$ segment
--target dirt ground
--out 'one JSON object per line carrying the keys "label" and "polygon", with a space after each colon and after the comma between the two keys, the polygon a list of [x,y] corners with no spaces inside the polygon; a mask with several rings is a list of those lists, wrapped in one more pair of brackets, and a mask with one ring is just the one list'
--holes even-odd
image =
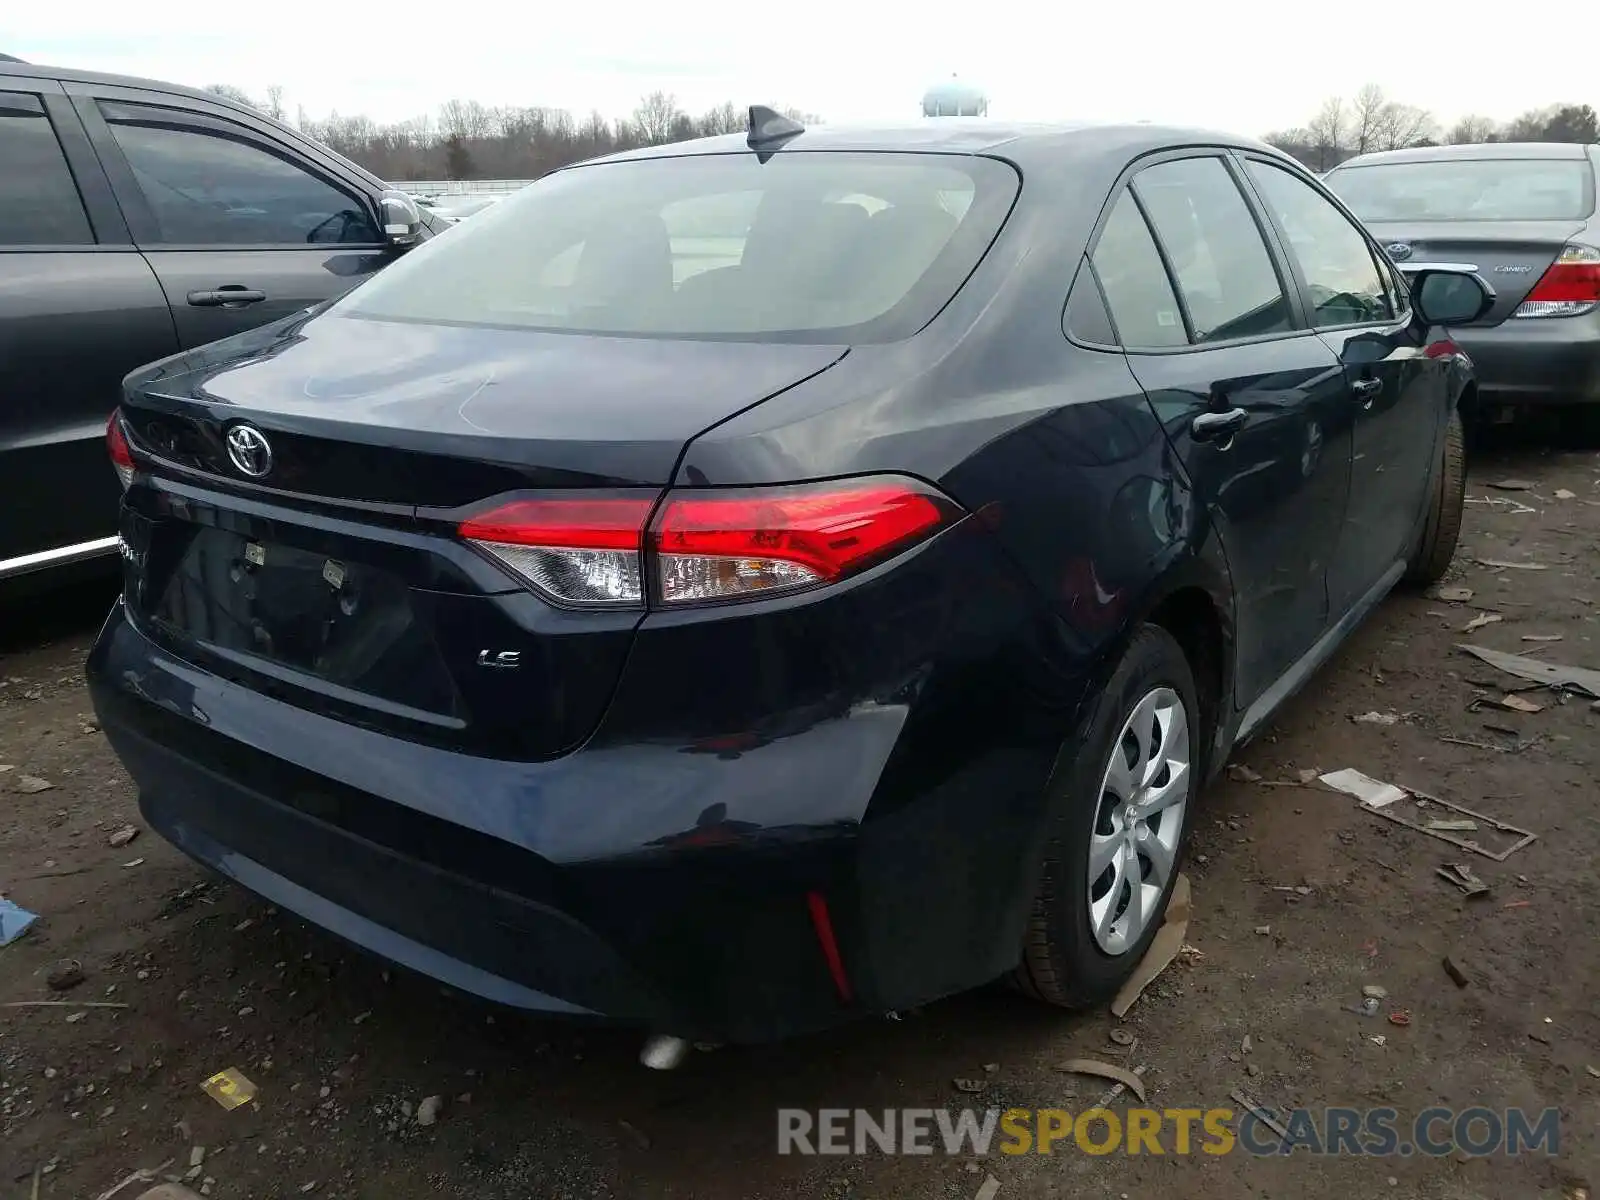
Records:
{"label": "dirt ground", "polygon": [[[186,1174],[194,1147],[206,1147],[194,1187],[216,1197],[710,1198],[716,1200],[973,1197],[992,1173],[1002,1200],[1023,1196],[1186,1197],[1577,1197],[1600,1181],[1600,954],[1596,942],[1600,714],[1586,698],[1531,691],[1532,714],[1474,706],[1516,684],[1454,648],[1480,613],[1502,617],[1469,635],[1487,647],[1600,669],[1600,453],[1527,444],[1476,459],[1467,528],[1449,584],[1473,589],[1468,603],[1405,594],[1391,599],[1238,762],[1272,782],[1349,766],[1495,815],[1540,835],[1504,863],[1478,858],[1360,810],[1353,799],[1322,788],[1223,780],[1202,798],[1189,868],[1195,905],[1187,938],[1203,957],[1171,967],[1120,1024],[1105,1013],[1063,1016],[997,991],[963,996],[906,1016],[768,1048],[700,1053],[672,1074],[639,1069],[634,1035],[537,1022],[464,999],[357,954],[204,874],[147,830],[125,847],[107,844],[112,830],[139,821],[132,789],[91,721],[80,665],[109,595],[95,590],[0,613],[0,891],[42,918],[0,955],[0,1003],[56,998],[45,977],[62,960],[78,960],[86,977],[61,1007],[0,1007],[0,1197],[92,1198],[143,1166]],[[1558,1157],[1092,1156],[1067,1148],[1047,1157],[778,1157],[777,1107],[1059,1106],[1081,1111],[1107,1086],[1057,1069],[1081,1055],[1143,1068],[1155,1107],[1228,1107],[1236,1087],[1275,1109],[1319,1105],[1561,1108],[1562,1140]],[[260,1089],[253,1103],[225,1112],[198,1085],[225,1067],[241,1069]],[[1467,859],[1494,892],[1470,901],[1434,873],[1440,864]],[[438,1122],[419,1126],[411,1108],[430,1095],[445,1099]],[[1362,987],[1388,990],[1376,1016],[1361,1015]],[[985,1080],[981,1097],[958,1095],[953,1079]],[[1448,953],[1468,980],[1458,988],[1440,966]],[[1484,567],[1482,559],[1539,564],[1543,570]],[[1368,712],[1400,716],[1392,725],[1351,720]],[[1126,1048],[1107,1036],[1118,1023],[1137,1040]],[[23,775],[53,786],[27,793]]]}

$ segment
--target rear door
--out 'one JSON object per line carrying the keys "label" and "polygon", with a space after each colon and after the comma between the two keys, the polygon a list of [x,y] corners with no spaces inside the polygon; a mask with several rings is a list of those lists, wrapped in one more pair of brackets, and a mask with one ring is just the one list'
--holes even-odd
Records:
{"label": "rear door", "polygon": [[96,158],[60,83],[30,75],[0,73],[0,514],[0,580],[114,551],[119,488],[103,452],[105,426],[127,371],[177,349],[165,297],[149,266],[133,246]]}
{"label": "rear door", "polygon": [[1413,327],[1404,289],[1395,287],[1364,231],[1307,180],[1271,160],[1249,156],[1245,170],[1284,241],[1311,323],[1340,358],[1349,384],[1354,425],[1352,482],[1347,524],[1341,532],[1329,572],[1330,601],[1335,619],[1353,607],[1406,557],[1421,514],[1448,402],[1444,362],[1426,356],[1421,333]]}
{"label": "rear door", "polygon": [[1134,373],[1150,400],[1194,486],[1219,528],[1236,589],[1237,638],[1236,701],[1244,708],[1264,693],[1312,646],[1327,625],[1326,570],[1347,502],[1350,458],[1348,392],[1336,355],[1304,323],[1294,288],[1283,274],[1241,188],[1235,164],[1221,151],[1187,151],[1141,167],[1115,201],[1091,258]]}
{"label": "rear door", "polygon": [[394,252],[382,241],[373,195],[363,185],[278,135],[269,124],[185,96],[76,83],[68,88],[106,167],[135,238],[164,287],[183,347],[189,348],[264,324],[338,295],[387,263]]}

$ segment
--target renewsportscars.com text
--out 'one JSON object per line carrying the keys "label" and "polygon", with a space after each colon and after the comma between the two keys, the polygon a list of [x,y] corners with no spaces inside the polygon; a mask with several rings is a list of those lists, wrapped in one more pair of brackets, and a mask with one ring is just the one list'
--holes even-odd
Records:
{"label": "renewsportscars.com text", "polygon": [[778,1111],[778,1153],[785,1155],[958,1155],[1082,1153],[1093,1154],[1224,1155],[1242,1151],[1254,1155],[1444,1156],[1459,1152],[1474,1156],[1540,1154],[1559,1155],[1560,1133],[1559,1109],[1428,1108],[1407,1120],[1394,1108],[1295,1109],[1265,1120],[1254,1111],[1225,1108],[1135,1108],[1119,1113],[1094,1107],[1076,1114],[1064,1109],[835,1109]]}

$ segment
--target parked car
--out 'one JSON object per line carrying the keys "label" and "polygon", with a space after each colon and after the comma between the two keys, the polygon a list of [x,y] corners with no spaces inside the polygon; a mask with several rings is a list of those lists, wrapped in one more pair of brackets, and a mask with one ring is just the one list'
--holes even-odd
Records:
{"label": "parked car", "polygon": [[0,386],[0,580],[7,591],[60,576],[81,563],[115,564],[118,490],[104,477],[104,429],[126,373],[150,361],[294,313],[344,291],[441,226],[359,167],[249,108],[172,84],[0,62]]}
{"label": "parked car", "polygon": [[437,211],[446,220],[453,224],[487,209],[500,202],[501,196],[468,196],[452,197],[449,202],[439,206]]}
{"label": "parked car", "polygon": [[1600,166],[1600,147],[1568,144],[1502,143],[1428,148],[1362,155],[1332,170],[1325,181],[1367,225],[1397,262],[1463,262],[1476,266],[1494,287],[1497,302],[1479,319],[1453,336],[1474,361],[1486,417],[1510,416],[1523,407],[1583,406],[1578,415],[1591,415],[1600,404],[1600,224],[1596,220],[1596,171]]}
{"label": "parked car", "polygon": [[[896,130],[808,129],[757,109],[750,133],[631,153],[556,172],[419,250],[331,306],[170,359],[130,378],[108,441],[124,492],[125,589],[88,662],[96,710],[153,827],[199,861],[363,947],[470,992],[539,1012],[605,1016],[673,1038],[756,1041],[907,1008],[1008,974],[1028,993],[1063,1006],[1099,1002],[1125,980],[1151,941],[1177,874],[1196,792],[1398,582],[1436,580],[1451,560],[1464,502],[1459,410],[1474,384],[1443,328],[1482,316],[1490,290],[1472,271],[1428,267],[1408,285],[1355,219],[1295,162],[1257,142],[1147,125],[1046,130],[954,122]],[[673,261],[678,232],[714,238],[705,211],[727,213],[737,261],[683,274]]]}

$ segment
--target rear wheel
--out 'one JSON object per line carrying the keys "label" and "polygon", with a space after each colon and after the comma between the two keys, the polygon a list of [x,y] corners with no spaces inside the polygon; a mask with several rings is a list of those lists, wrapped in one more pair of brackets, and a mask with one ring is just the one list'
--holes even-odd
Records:
{"label": "rear wheel", "polygon": [[1198,787],[1203,733],[1192,671],[1180,646],[1166,630],[1149,624],[1140,628],[1091,715],[1058,787],[1040,883],[1026,935],[1022,962],[1012,975],[1014,986],[1038,999],[1065,1007],[1089,1007],[1110,998],[1138,965],[1161,923],[1178,872],[1192,801]]}
{"label": "rear wheel", "polygon": [[1452,410],[1441,449],[1442,459],[1422,538],[1408,565],[1406,582],[1421,586],[1437,582],[1447,571],[1456,551],[1464,510],[1466,479],[1466,456],[1464,431],[1459,413]]}

